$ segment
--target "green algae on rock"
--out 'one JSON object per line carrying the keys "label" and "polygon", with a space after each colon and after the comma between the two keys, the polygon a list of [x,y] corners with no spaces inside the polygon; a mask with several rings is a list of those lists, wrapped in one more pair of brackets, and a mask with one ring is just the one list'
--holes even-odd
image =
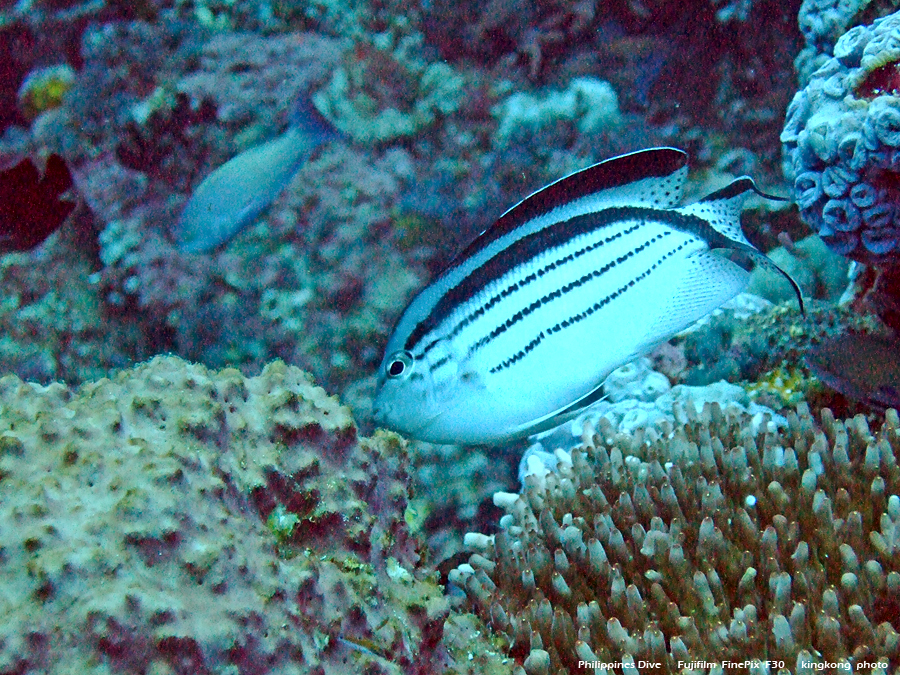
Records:
{"label": "green algae on rock", "polygon": [[618,435],[609,425],[585,429],[583,447],[560,455],[558,471],[541,478],[529,477],[521,495],[498,493],[494,501],[506,511],[496,535],[467,534],[467,545],[477,553],[450,575],[451,582],[466,590],[468,604],[508,645],[508,652],[532,675],[586,672],[579,662],[649,662],[660,669],[629,672],[682,672],[677,662],[757,659],[783,662],[783,672],[813,672],[825,662],[849,668],[865,661],[886,664],[869,672],[895,672],[900,664],[900,466],[900,418],[889,410],[879,431],[872,434],[863,416],[840,422],[825,408],[818,426],[804,404],[787,415],[789,429],[777,432],[765,425],[754,436],[747,416],[726,414],[714,403],[698,415],[689,407],[676,413],[681,422],[660,434],[650,430]]}
{"label": "green algae on rock", "polygon": [[[233,368],[216,372],[172,357],[159,357],[113,378],[70,389],[58,383],[43,388],[8,375],[0,380],[0,575],[5,592],[0,598],[0,671],[230,673],[399,673],[432,667],[448,659],[440,641],[448,607],[435,578],[420,570],[418,541],[409,535],[403,516],[407,504],[408,458],[402,440],[389,433],[359,439],[349,412],[300,370],[275,361],[257,377],[246,378]],[[294,522],[273,535],[272,516]]]}

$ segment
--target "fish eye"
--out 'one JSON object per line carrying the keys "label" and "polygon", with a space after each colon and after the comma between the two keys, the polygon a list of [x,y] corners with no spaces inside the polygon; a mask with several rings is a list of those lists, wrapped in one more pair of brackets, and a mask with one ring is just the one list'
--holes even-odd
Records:
{"label": "fish eye", "polygon": [[414,360],[412,355],[407,351],[401,351],[393,354],[387,364],[386,371],[389,378],[396,378],[408,375],[412,368]]}

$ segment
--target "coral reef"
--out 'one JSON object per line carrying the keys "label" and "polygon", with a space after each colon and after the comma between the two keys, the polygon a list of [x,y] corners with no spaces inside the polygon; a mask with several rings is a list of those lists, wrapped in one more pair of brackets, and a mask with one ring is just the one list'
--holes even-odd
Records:
{"label": "coral reef", "polygon": [[[814,298],[836,302],[849,284],[849,261],[830,250],[818,235],[812,235],[786,247],[780,246],[765,253],[769,258],[796,281],[805,298]],[[794,291],[781,275],[759,265],[753,270],[747,292],[759,295],[776,304],[795,299]]]}
{"label": "coral reef", "polygon": [[855,17],[869,0],[804,0],[800,6],[798,17],[798,23],[806,45],[794,61],[802,87],[806,86],[813,72],[818,68],[830,57],[836,42],[851,26]]}
{"label": "coral reef", "polygon": [[424,24],[429,40],[438,47],[443,57],[453,61],[471,57],[488,65],[504,58],[522,59],[532,77],[537,77],[550,60],[561,57],[578,46],[595,26],[596,3],[583,0],[571,3],[555,1],[537,5],[519,0],[480,3],[469,0],[459,3],[442,0],[424,3]]}
{"label": "coral reef", "polygon": [[0,372],[17,374],[24,379],[37,382],[63,381],[75,384],[105,376],[111,369],[126,367],[136,358],[149,358],[152,353],[138,325],[115,314],[104,302],[96,274],[99,265],[83,231],[89,228],[76,215],[73,222],[51,236],[46,243],[29,252],[5,254],[0,262]]}
{"label": "coral reef", "polygon": [[679,376],[681,384],[702,385],[724,379],[731,382],[743,380],[754,382],[768,372],[786,363],[797,365],[808,349],[823,339],[832,337],[848,329],[869,332],[880,330],[880,322],[872,314],[858,314],[849,306],[836,306],[831,302],[811,301],[806,303],[806,314],[801,314],[798,308],[785,305],[770,306],[763,311],[745,315],[734,310],[718,310],[711,315],[702,327],[676,338],[675,345],[683,354],[687,364]]}
{"label": "coral reef", "polygon": [[805,394],[813,385],[813,380],[799,368],[789,368],[779,367],[763,375],[757,381],[747,385],[746,389],[752,400],[779,409],[789,406],[795,406],[800,403],[806,398]]}
{"label": "coral reef", "polygon": [[796,94],[788,109],[782,138],[785,174],[793,184],[793,192],[803,218],[833,250],[852,259],[871,264],[888,265],[900,260],[900,227],[895,205],[900,197],[896,180],[900,143],[900,96],[891,79],[900,55],[900,12],[877,20],[871,26],[858,26],[845,33],[834,46],[834,54],[813,73],[807,86]]}
{"label": "coral reef", "polygon": [[[401,303],[424,274],[398,263],[392,254],[372,256],[372,246],[392,250],[392,238],[383,232],[390,216],[387,207],[411,170],[408,154],[394,149],[373,157],[340,143],[326,150],[279,199],[268,213],[226,250],[200,258],[182,255],[174,245],[172,231],[186,197],[208,172],[237,151],[277,134],[297,100],[324,84],[349,43],[310,33],[262,36],[238,32],[190,40],[169,25],[130,24],[89,34],[85,75],[78,80],[73,104],[62,114],[88,121],[79,127],[101,151],[83,158],[74,173],[100,229],[101,286],[108,304],[141,325],[154,351],[170,350],[213,366],[235,365],[254,372],[276,355],[298,363],[334,384],[363,371],[360,362],[377,359],[375,348],[357,348],[373,341],[370,334],[387,330],[392,306],[381,295]],[[168,41],[177,45],[165,67],[153,62],[140,65],[131,53],[141,41]],[[87,93],[92,90],[111,92],[96,100]],[[68,140],[81,148],[84,139]]]}
{"label": "coral reef", "polygon": [[574,78],[565,90],[548,92],[539,97],[530,94],[519,92],[510,95],[492,109],[493,115],[498,119],[497,142],[502,145],[510,142],[511,137],[531,135],[540,129],[559,121],[574,121],[577,129],[583,134],[614,131],[621,123],[617,96],[610,84],[595,78]]}
{"label": "coral reef", "polygon": [[[760,425],[765,414],[781,425],[786,421],[771,409],[756,402],[752,387],[745,388],[722,380],[702,386],[671,385],[663,374],[649,369],[649,359],[640,359],[612,372],[604,385],[605,398],[589,407],[574,419],[554,429],[531,437],[533,442],[522,457],[519,467],[519,477],[522,481],[526,475],[544,472],[557,466],[556,450],[571,451],[581,444],[585,423],[597,427],[602,422],[621,433],[633,433],[639,428],[653,428],[659,433],[677,422],[673,410],[677,407],[693,407],[698,414],[706,404],[714,402],[728,413],[737,414],[747,413],[752,416],[754,428]],[[534,463],[532,455],[540,461]]]}
{"label": "coral reef", "polygon": [[[169,351],[214,367],[233,365],[253,374],[275,356],[300,365],[333,388],[353,387],[375,366],[381,341],[408,295],[505,207],[555,178],[611,155],[645,145],[685,145],[706,164],[725,146],[748,145],[747,171],[759,176],[775,166],[760,150],[759,123],[771,124],[783,87],[770,84],[783,73],[757,57],[779,54],[789,42],[768,21],[758,50],[759,31],[735,31],[734,39],[709,39],[704,30],[726,31],[713,17],[718,9],[750,21],[769,6],[693,1],[689,5],[711,21],[696,21],[704,31],[685,30],[685,9],[657,1],[646,3],[653,20],[637,4],[617,2],[602,6],[500,2],[469,12],[470,4],[322,1],[299,6],[261,0],[179,0],[173,3],[22,3],[1,11],[16,90],[30,71],[67,62],[76,75],[60,106],[43,112],[29,124],[13,96],[14,125],[0,141],[0,152],[56,151],[72,166],[77,189],[90,211],[87,238],[100,240],[91,283],[104,317],[141,335],[143,349],[130,360]],[[297,96],[312,91],[346,138],[328,145],[259,219],[227,247],[203,257],[184,256],[173,244],[173,227],[188,196],[217,165],[283,131]],[[505,114],[514,99],[542,103],[538,125]],[[470,31],[484,38],[446,62],[439,57],[456,37]],[[47,259],[64,267],[66,252],[49,242]],[[46,297],[58,290],[40,282],[21,294]],[[73,382],[80,376],[62,367],[40,381],[58,377]],[[472,60],[466,56],[482,48],[491,54]]]}
{"label": "coral reef", "polygon": [[418,56],[422,46],[420,36],[402,39],[398,45],[386,44],[376,46],[357,44],[353,59],[335,69],[328,84],[314,95],[313,100],[318,110],[339,129],[358,142],[369,144],[382,143],[417,135],[433,124],[438,116],[450,114],[459,108],[462,96],[463,78],[448,64],[441,62],[428,63]]}
{"label": "coral reef", "polygon": [[409,535],[405,521],[409,460],[402,441],[389,433],[359,439],[349,412],[299,370],[274,361],[257,377],[246,379],[234,368],[216,372],[169,357],[158,357],[134,370],[72,390],[58,383],[44,388],[7,375],[0,382],[0,474],[4,495],[0,516],[0,604],[4,618],[0,634],[0,671],[229,673],[422,673],[450,662],[440,641],[448,606],[435,579],[420,568],[418,541]]}
{"label": "coral reef", "polygon": [[[700,415],[690,406],[675,409],[677,422],[661,434],[650,430],[620,435],[608,424],[585,425],[583,447],[561,456],[557,472],[529,478],[521,494],[498,493],[493,500],[506,511],[495,535],[467,534],[466,542],[475,555],[449,575],[452,583],[466,591],[466,602],[508,646],[508,652],[522,665],[515,672],[536,675],[588,672],[584,662],[632,663],[624,672],[681,672],[678,661],[740,662],[754,658],[773,661],[784,672],[811,672],[827,662],[837,669],[878,662],[872,673],[889,673],[900,667],[900,489],[900,419],[892,409],[873,433],[862,416],[839,422],[826,408],[818,425],[804,405],[788,415],[788,427],[781,432],[766,424],[752,432],[747,415],[726,413],[716,404],[708,404]],[[642,660],[650,667],[633,669]]]}
{"label": "coral reef", "polygon": [[60,106],[64,95],[70,90],[75,77],[75,72],[67,63],[38,69],[28,74],[18,91],[18,101],[21,112],[28,119],[32,119],[46,111]]}

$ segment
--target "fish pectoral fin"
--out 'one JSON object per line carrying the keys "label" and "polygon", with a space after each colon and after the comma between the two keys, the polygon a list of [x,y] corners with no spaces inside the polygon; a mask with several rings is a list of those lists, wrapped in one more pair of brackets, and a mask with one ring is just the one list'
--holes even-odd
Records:
{"label": "fish pectoral fin", "polygon": [[530,435],[554,428],[574,417],[589,406],[604,399],[607,395],[604,391],[605,377],[598,386],[579,398],[563,407],[546,415],[526,423],[515,430],[517,434]]}

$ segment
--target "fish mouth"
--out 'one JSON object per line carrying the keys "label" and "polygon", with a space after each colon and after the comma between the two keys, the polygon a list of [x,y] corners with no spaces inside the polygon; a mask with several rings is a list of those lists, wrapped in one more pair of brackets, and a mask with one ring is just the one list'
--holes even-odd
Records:
{"label": "fish mouth", "polygon": [[444,415],[443,411],[436,411],[431,416],[417,415],[413,423],[407,419],[406,420],[399,418],[393,414],[396,407],[390,403],[380,402],[376,399],[373,405],[373,419],[377,426],[394,431],[409,438],[420,440],[427,440],[428,432],[437,420]]}

